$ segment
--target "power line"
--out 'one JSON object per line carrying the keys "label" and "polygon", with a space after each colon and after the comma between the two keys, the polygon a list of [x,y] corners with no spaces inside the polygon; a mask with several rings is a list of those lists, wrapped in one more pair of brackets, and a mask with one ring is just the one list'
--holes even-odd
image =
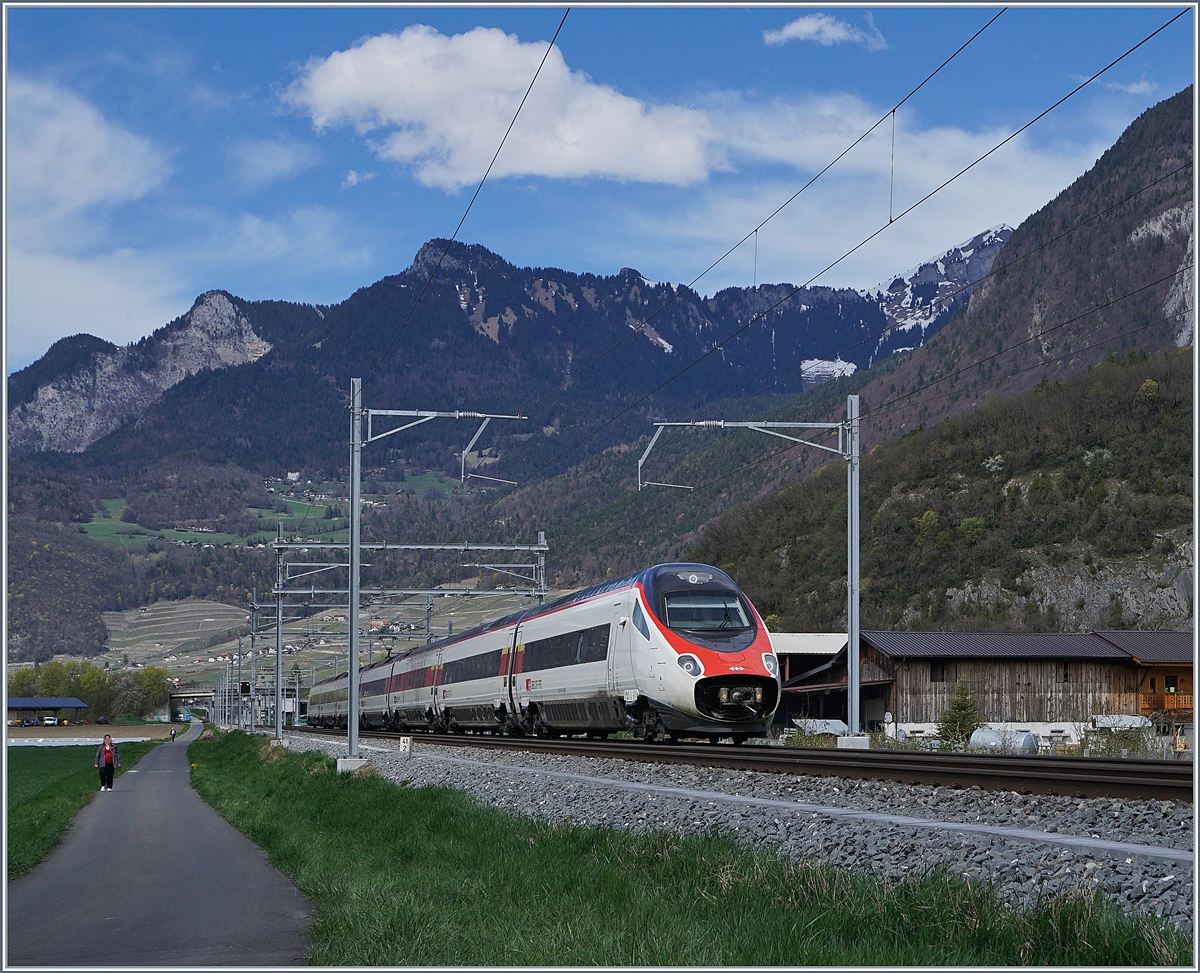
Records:
{"label": "power line", "polygon": [[519,482],[511,491],[488,506],[469,522],[467,526],[476,523],[502,502],[540,473],[593,437],[605,428],[722,348],[732,340],[863,247],[872,240],[975,167],[1122,61],[1187,13],[1186,8],[1145,37],[1019,128],[898,214],[893,221],[886,223],[758,315],[754,315],[742,326],[671,376],[624,408]]}
{"label": "power line", "polygon": [[[832,168],[891,116],[918,92],[1002,15],[1009,8],[1005,7],[984,24],[875,123],[852,142],[821,170],[809,179],[785,201],[683,287],[689,290],[751,238],[755,237],[755,265],[757,268],[757,233]],[[638,325],[582,366],[571,376],[556,387],[535,401],[528,411],[532,412],[539,405],[565,388],[591,367],[635,335],[642,332],[652,320],[677,301],[680,291],[677,287],[669,298]],[[496,441],[496,445],[502,442],[512,426],[511,420]]]}
{"label": "power line", "polygon": [[[394,347],[432,283],[450,248],[460,232],[516,122],[564,25],[571,8],[567,7],[563,16],[486,170],[465,209],[453,233],[442,250],[435,265],[430,272],[421,290],[384,351],[363,382],[364,386],[370,382]],[[304,524],[311,509],[311,503],[300,525]],[[332,461],[333,451],[326,465]]]}

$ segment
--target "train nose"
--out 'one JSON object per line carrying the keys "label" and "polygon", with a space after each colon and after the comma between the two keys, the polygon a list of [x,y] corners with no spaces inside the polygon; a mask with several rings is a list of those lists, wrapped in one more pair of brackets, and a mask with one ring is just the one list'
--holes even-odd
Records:
{"label": "train nose", "polygon": [[773,678],[747,675],[743,676],[726,676],[700,680],[696,687],[696,705],[702,714],[711,718],[729,722],[751,722],[763,719],[775,710],[778,700],[778,682]]}

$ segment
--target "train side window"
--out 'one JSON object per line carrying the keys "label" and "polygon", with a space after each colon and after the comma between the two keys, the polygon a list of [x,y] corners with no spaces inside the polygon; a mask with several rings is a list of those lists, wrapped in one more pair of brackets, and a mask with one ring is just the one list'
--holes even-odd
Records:
{"label": "train side window", "polygon": [[585,663],[603,661],[607,658],[611,626],[607,624],[580,631],[577,658],[577,663]]}
{"label": "train side window", "polygon": [[587,629],[577,630],[527,642],[524,647],[522,670],[526,672],[606,660],[611,627],[608,623]]}
{"label": "train side window", "polygon": [[945,672],[945,663],[941,660],[931,660],[930,665],[930,683],[943,683],[946,681]]}
{"label": "train side window", "polygon": [[633,622],[635,626],[644,637],[648,640],[650,639],[650,634],[647,622],[640,606],[640,602],[635,599],[635,605],[633,613]]}

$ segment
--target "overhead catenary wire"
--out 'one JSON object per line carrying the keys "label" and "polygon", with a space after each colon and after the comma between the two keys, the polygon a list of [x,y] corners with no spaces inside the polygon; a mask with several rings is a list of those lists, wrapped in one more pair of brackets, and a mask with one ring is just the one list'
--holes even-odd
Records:
{"label": "overhead catenary wire", "polygon": [[509,492],[492,503],[468,522],[468,526],[478,522],[496,507],[539,474],[565,456],[719,350],[743,332],[852,255],[893,225],[914,211],[1078,93],[1083,90],[1187,13],[1186,8],[1136,43],[1027,122],[899,213],[894,220],[884,224],[762,312],[751,316],[748,321],[668,378],[605,421],[522,480]]}
{"label": "overhead catenary wire", "polygon": [[[1031,257],[1082,228],[1108,214],[1182,171],[1192,167],[1193,162],[1189,160],[1155,179],[1118,201],[1092,215],[1039,245],[1020,254],[1000,266],[995,266],[977,279],[931,301],[930,308],[950,302],[965,292],[976,288],[985,281],[1006,271],[1027,258]],[[870,341],[880,339],[903,325],[899,322],[887,326],[837,350],[834,354],[838,357]],[[764,393],[797,377],[802,377],[803,368],[735,400],[735,404]],[[1004,256],[1003,250],[997,258],[997,264]]]}

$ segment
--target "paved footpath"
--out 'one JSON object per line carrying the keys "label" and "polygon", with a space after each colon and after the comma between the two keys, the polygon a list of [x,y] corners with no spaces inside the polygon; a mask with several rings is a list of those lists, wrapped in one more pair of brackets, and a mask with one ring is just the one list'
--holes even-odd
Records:
{"label": "paved footpath", "polygon": [[76,818],[64,841],[35,869],[7,886],[7,966],[278,966],[302,963],[306,951],[305,934],[314,909],[287,877],[271,866],[263,852],[210,808],[189,785],[186,746],[200,734],[202,726],[197,721],[175,742],[158,745],[116,780],[112,792],[97,793]]}

